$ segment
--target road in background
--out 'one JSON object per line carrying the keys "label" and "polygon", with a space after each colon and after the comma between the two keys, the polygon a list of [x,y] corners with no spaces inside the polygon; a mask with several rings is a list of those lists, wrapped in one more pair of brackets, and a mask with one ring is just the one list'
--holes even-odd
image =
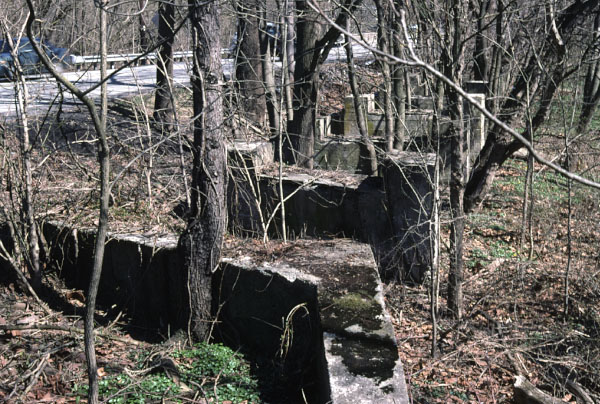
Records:
{"label": "road in background", "polygon": [[[64,109],[70,109],[83,104],[67,91],[60,91],[60,87],[50,75],[33,79],[28,77],[27,85],[29,93],[28,102],[28,112],[33,115],[44,114],[51,108],[55,108],[61,101]],[[109,99],[119,98],[151,92],[155,89],[156,77],[156,68],[153,64],[144,66],[134,66],[126,68],[111,77],[107,86]],[[11,117],[16,116],[16,107],[14,82],[1,82],[0,87],[0,116]],[[96,70],[68,72],[64,75],[82,91],[91,87],[100,82],[100,72]],[[174,64],[174,82],[176,86],[189,86],[190,78],[191,63],[181,62]],[[336,47],[331,50],[326,62],[333,62],[345,59],[346,55],[343,47]],[[372,58],[371,52],[358,45],[353,45],[353,50],[356,60]],[[225,77],[230,77],[233,69],[233,59],[223,59],[223,69]],[[100,99],[100,86],[89,94],[96,99]],[[275,67],[281,68],[279,61]],[[109,74],[115,70],[108,70]]]}

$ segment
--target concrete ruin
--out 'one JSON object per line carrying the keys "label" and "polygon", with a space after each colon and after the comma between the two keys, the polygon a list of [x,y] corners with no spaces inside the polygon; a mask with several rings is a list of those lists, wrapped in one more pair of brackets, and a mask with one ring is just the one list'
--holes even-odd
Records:
{"label": "concrete ruin", "polygon": [[[347,172],[334,172],[321,170],[284,172],[280,179],[278,172],[266,170],[265,157],[269,155],[267,146],[255,144],[236,144],[229,153],[237,156],[231,168],[235,178],[230,182],[229,203],[229,222],[233,233],[242,235],[262,237],[265,231],[272,237],[282,238],[282,223],[279,206],[280,180],[285,202],[285,223],[287,236],[293,238],[313,237],[318,238],[349,238],[369,244],[379,265],[380,274],[385,278],[399,278],[419,283],[431,266],[432,248],[430,225],[435,189],[436,155],[411,152],[397,152],[388,156],[381,164],[380,176],[371,177]],[[261,226],[273,217],[268,228]],[[242,161],[244,166],[234,165]]]}
{"label": "concrete ruin", "polygon": [[[221,268],[213,277],[218,280],[213,295],[218,314],[219,334],[241,349],[261,355],[271,361],[279,361],[288,381],[293,380],[297,389],[302,389],[311,403],[408,403],[404,375],[390,318],[386,310],[376,263],[368,245],[346,239],[324,241],[300,240],[294,243],[265,246],[248,240],[239,239],[224,246]],[[186,327],[188,310],[184,294],[183,269],[177,253],[177,241],[174,235],[153,238],[138,235],[110,234],[107,243],[98,303],[121,310],[125,309],[133,325],[159,330],[165,334]],[[53,264],[71,286],[85,289],[91,273],[94,230],[75,230],[58,223],[46,223],[42,229],[50,245],[49,252]]]}
{"label": "concrete ruin", "polygon": [[[337,119],[330,116],[317,118],[317,134],[315,144],[315,163],[318,168],[333,170],[340,169],[360,173],[364,172],[365,164],[362,162],[367,156],[356,122],[357,113],[355,109],[353,96],[347,96],[344,100],[344,107]],[[425,84],[420,82],[411,75],[411,86],[413,90],[410,100],[410,104],[406,109],[404,123],[406,138],[404,148],[408,151],[423,153],[437,153],[437,139],[431,138],[434,109],[434,101]],[[479,110],[465,101],[464,105],[465,133],[465,149],[468,153],[467,166],[472,166],[485,141],[485,119]],[[359,102],[361,109],[359,113],[363,116],[367,125],[368,134],[379,150],[384,150],[385,141],[384,137],[385,117],[380,103],[375,94],[361,94]],[[449,165],[449,143],[444,136],[448,129],[450,121],[445,110],[438,111],[439,121],[440,147],[439,156],[442,169],[447,169]],[[481,105],[485,105],[485,82],[474,81],[465,83],[466,91]]]}

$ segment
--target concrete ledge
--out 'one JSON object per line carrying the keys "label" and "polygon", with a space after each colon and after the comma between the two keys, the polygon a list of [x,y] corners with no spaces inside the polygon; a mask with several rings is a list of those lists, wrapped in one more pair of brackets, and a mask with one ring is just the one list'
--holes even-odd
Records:
{"label": "concrete ledge", "polygon": [[[301,240],[289,244],[275,243],[267,246],[249,239],[232,242],[225,246],[222,269],[214,276],[213,293],[221,323],[220,332],[236,345],[246,347],[274,362],[278,357],[287,380],[307,390],[311,403],[408,402],[405,384],[392,325],[385,309],[377,268],[369,246],[346,239],[330,241]],[[152,238],[141,235],[111,234],[107,243],[99,299],[107,305],[117,304],[139,326],[173,331],[185,326],[186,308],[181,275],[183,271],[177,253],[175,236]],[[94,230],[72,230],[61,223],[44,224],[44,233],[51,246],[49,253],[57,269],[73,284],[85,288],[90,273]]]}
{"label": "concrete ledge", "polygon": [[[311,370],[320,376],[320,387],[309,402],[342,404],[351,403],[408,403],[407,392],[392,325],[384,304],[381,284],[372,252],[367,245],[344,239],[331,241],[300,240],[286,246],[281,244],[279,254],[265,257],[263,248],[235,258],[225,258],[222,289],[222,321],[229,324],[245,345],[260,349],[272,350],[274,341],[285,341],[285,332],[276,326],[283,323],[291,327],[287,335],[293,335],[293,339],[285,355],[288,366]],[[306,374],[296,374],[299,379]],[[317,352],[309,350],[319,347]]]}

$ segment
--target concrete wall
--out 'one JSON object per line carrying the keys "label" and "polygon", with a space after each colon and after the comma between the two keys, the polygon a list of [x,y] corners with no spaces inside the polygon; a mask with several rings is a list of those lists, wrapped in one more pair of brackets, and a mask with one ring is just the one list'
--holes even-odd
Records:
{"label": "concrete wall", "polygon": [[[106,244],[98,301],[109,310],[115,304],[115,310],[125,309],[132,325],[137,326],[141,334],[155,335],[159,332],[166,336],[169,329],[174,330],[185,326],[187,317],[187,299],[184,294],[184,275],[176,251],[176,238],[170,237],[153,239],[132,235],[120,235],[112,234]],[[67,281],[69,286],[87,290],[92,266],[92,258],[94,246],[95,230],[91,229],[74,230],[57,223],[43,223],[43,231],[45,238],[49,245],[49,263]]]}

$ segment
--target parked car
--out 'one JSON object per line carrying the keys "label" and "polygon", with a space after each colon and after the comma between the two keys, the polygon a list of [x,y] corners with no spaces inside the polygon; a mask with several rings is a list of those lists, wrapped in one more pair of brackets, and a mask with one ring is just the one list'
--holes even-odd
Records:
{"label": "parked car", "polygon": [[[27,37],[18,40],[14,38],[13,44],[16,48],[19,61],[25,75],[33,75],[43,73],[47,71],[40,60],[31,43]],[[14,62],[9,43],[5,40],[0,40],[0,78],[14,79]],[[42,48],[50,60],[61,69],[65,66],[66,62],[65,57],[68,49],[57,47],[46,41],[42,41],[38,38],[34,39]]]}

